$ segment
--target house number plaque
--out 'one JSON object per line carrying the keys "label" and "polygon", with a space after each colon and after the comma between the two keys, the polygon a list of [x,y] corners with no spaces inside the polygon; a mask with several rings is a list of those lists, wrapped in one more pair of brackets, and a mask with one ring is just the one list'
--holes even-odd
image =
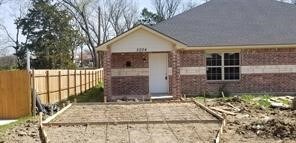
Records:
{"label": "house number plaque", "polygon": [[148,50],[145,48],[137,48],[137,52],[146,52]]}

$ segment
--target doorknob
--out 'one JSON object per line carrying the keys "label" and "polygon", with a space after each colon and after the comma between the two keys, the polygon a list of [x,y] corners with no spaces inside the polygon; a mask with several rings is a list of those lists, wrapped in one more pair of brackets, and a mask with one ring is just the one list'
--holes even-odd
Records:
{"label": "doorknob", "polygon": [[165,80],[167,80],[167,76],[165,76]]}

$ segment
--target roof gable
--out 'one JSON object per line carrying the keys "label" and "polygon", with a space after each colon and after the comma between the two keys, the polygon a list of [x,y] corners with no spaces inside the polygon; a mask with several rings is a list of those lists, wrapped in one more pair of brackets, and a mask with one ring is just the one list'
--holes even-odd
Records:
{"label": "roof gable", "polygon": [[159,37],[148,31],[143,29],[138,29],[138,30],[131,33],[127,36],[111,44],[110,43],[111,51],[112,53],[116,53],[133,52],[139,52],[139,50],[142,52],[149,52],[153,51],[154,52],[167,51],[171,51],[173,46],[173,43],[169,41]]}
{"label": "roof gable", "polygon": [[[157,39],[157,38],[162,40],[162,42],[165,41],[170,43],[176,47],[177,48],[183,48],[187,46],[184,43],[180,42],[175,39],[157,31],[158,30],[153,29],[150,27],[143,25],[139,25],[129,30],[122,34],[104,43],[97,48],[97,50],[105,50],[109,47],[113,45],[116,47],[120,41],[123,41],[124,44],[124,40],[127,36],[127,38],[134,38],[134,40],[137,40],[137,38],[135,39],[134,33],[140,32],[142,31],[146,32],[146,34],[144,36],[146,35],[146,39],[147,37],[147,32],[148,34],[149,32],[149,36],[148,37],[153,39]],[[153,36],[158,37],[156,38],[152,38]],[[161,43],[160,41],[157,42]],[[164,45],[163,42],[162,45]],[[124,46],[123,47],[124,49]]]}

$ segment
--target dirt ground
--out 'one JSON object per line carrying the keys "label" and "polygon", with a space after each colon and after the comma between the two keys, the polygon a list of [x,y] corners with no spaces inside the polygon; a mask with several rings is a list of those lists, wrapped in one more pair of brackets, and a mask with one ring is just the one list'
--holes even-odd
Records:
{"label": "dirt ground", "polygon": [[[207,100],[207,105],[211,107],[215,107],[236,113],[236,115],[227,115],[227,124],[224,129],[224,133],[222,137],[222,141],[226,143],[236,143],[240,142],[251,143],[274,143],[272,142],[281,143],[296,143],[296,111],[289,109],[265,108],[263,108],[249,104],[239,98],[235,97],[236,98],[225,99],[227,100],[217,99],[213,99]],[[229,106],[229,103],[235,107],[235,108]],[[234,108],[240,109],[238,110]]]}
{"label": "dirt ground", "polygon": [[[150,143],[165,142],[212,142],[214,136],[217,129],[220,125],[209,123],[206,125],[199,123],[189,123],[185,124],[131,124],[121,125],[123,124],[95,125],[67,126],[53,126],[44,128],[48,134],[51,142],[124,142]],[[227,115],[227,121],[222,138],[222,142],[227,143],[284,143],[296,143],[296,111],[289,109],[267,108],[262,108],[247,103],[236,97],[224,100],[220,99],[207,99],[207,105],[210,107],[215,107],[233,112],[237,115]],[[172,116],[178,119],[212,119],[207,117],[196,115],[202,112],[200,109],[194,109],[191,104],[184,106],[191,109],[184,112],[184,107],[179,107],[171,104],[174,109],[170,110],[164,108],[159,105],[152,110],[160,110],[154,114],[147,111],[148,105],[139,108],[135,109],[123,109],[120,107],[108,108],[100,105],[96,106],[94,105],[88,108],[83,105],[73,107],[58,118],[53,122],[62,122],[66,120],[70,122],[76,122],[80,120],[78,114],[73,114],[82,109],[89,112],[79,112],[85,116],[81,119],[85,121],[91,116],[98,114],[102,111],[117,121],[144,119],[143,115],[147,118],[147,114],[140,114],[133,116],[134,112],[139,112],[145,109],[151,116],[150,120],[160,120],[164,117],[168,117]],[[11,143],[36,143],[40,142],[38,127],[36,121],[28,121],[25,123],[15,127],[7,131],[4,136],[0,137],[0,142]],[[97,115],[89,120],[96,122],[105,121],[107,116]],[[122,110],[128,111],[128,114],[116,114]],[[117,112],[109,112],[114,109]],[[200,99],[199,102],[204,103]],[[229,107],[230,103],[233,107]],[[190,113],[195,112],[194,115]]]}
{"label": "dirt ground", "polygon": [[39,143],[41,142],[39,134],[38,126],[38,122],[36,120],[32,119],[25,122],[25,123],[15,127],[5,132],[3,136],[1,137],[0,138],[0,143]]}
{"label": "dirt ground", "polygon": [[69,123],[90,122],[111,122],[134,121],[154,121],[173,120],[216,120],[218,119],[208,113],[204,110],[197,106],[193,103],[154,103],[150,104],[142,104],[120,105],[104,105],[92,104],[88,105],[84,104],[75,104],[52,121],[52,123]]}
{"label": "dirt ground", "polygon": [[89,142],[87,143],[96,142],[119,143],[186,143],[209,142],[213,142],[216,132],[220,125],[213,123],[204,124],[200,123],[193,123],[185,124],[140,124],[118,125],[105,125],[65,126],[46,127],[45,129],[51,142]]}
{"label": "dirt ground", "polygon": [[[45,131],[48,135],[48,139],[52,142],[97,142],[120,143],[186,143],[209,142],[213,142],[221,125],[217,118],[216,118],[192,102],[188,102],[184,103],[181,102],[177,103],[156,103],[142,104],[120,105],[104,105],[92,104],[88,105],[84,104],[75,104],[63,113],[49,123],[60,123],[60,125],[50,126],[51,125],[45,127]],[[85,125],[66,126],[61,123],[85,123]],[[87,125],[87,122],[105,123],[98,125]],[[173,121],[177,121],[180,123],[170,123]],[[161,121],[156,123],[150,123],[148,122]],[[204,122],[200,123],[199,121],[211,121],[209,122]],[[124,122],[133,122],[131,123],[122,123]],[[194,122],[188,123],[189,120]]]}

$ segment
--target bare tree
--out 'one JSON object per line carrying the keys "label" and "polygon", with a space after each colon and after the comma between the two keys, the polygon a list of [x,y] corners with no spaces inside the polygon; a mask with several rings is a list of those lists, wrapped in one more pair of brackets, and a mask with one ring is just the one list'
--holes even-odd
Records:
{"label": "bare tree", "polygon": [[138,11],[138,7],[135,5],[137,4],[132,1],[130,1],[128,5],[130,5],[125,9],[124,13],[123,18],[124,16],[125,25],[126,29],[131,29],[138,20],[138,14],[137,16]]}
{"label": "bare tree", "polygon": [[[16,21],[16,34],[13,36],[4,25],[0,24],[0,29],[4,31],[6,34],[8,38],[7,45],[1,50],[7,50],[9,48],[13,48],[15,51],[14,55],[15,54],[17,58],[17,61],[18,67],[22,67],[24,62],[25,54],[26,51],[25,50],[21,45],[22,42],[21,41],[20,42],[21,37],[21,33],[19,25],[19,21],[17,19]],[[24,41],[23,42],[26,43],[27,43],[27,36],[26,36]]]}
{"label": "bare tree", "polygon": [[1,48],[0,51],[0,57],[7,56],[8,54],[8,49],[6,48]]}
{"label": "bare tree", "polygon": [[125,26],[122,20],[122,18],[127,7],[125,0],[109,0],[108,3],[108,7],[110,16],[110,20],[109,21],[116,35],[118,35],[125,31],[125,27],[123,26]]}
{"label": "bare tree", "polygon": [[[20,19],[25,16],[26,13],[29,6],[30,6],[30,2],[28,1],[21,1],[24,3],[19,3],[19,5],[17,5],[18,9],[18,12],[16,12],[12,15],[14,18],[14,23],[16,27],[14,33],[12,34],[7,28],[4,24],[0,24],[0,30],[5,34],[7,38],[6,45],[2,46],[2,50],[3,49],[13,48],[15,51],[15,53],[14,53],[17,58],[17,61],[18,67],[22,67],[23,63],[24,63],[25,53],[26,52],[24,48],[20,45],[22,45],[22,43],[27,43],[27,35],[23,35],[21,34],[21,30],[19,25],[20,23]],[[19,1],[14,1],[13,5],[15,6],[15,2],[16,3]],[[13,8],[15,8],[14,6]]]}
{"label": "bare tree", "polygon": [[0,0],[0,6],[6,2],[8,1],[6,0]]}
{"label": "bare tree", "polygon": [[78,28],[79,28],[81,32],[84,37],[84,41],[86,44],[89,50],[90,52],[91,50],[91,55],[93,59],[94,64],[97,66],[99,66],[98,64],[98,60],[97,55],[95,49],[100,43],[99,29],[97,28],[96,27],[94,23],[90,20],[92,15],[91,14],[88,10],[92,2],[91,1],[77,0],[61,0],[61,1],[63,5],[69,12],[73,17],[74,18]]}
{"label": "bare tree", "polygon": [[137,19],[138,8],[134,2],[135,1],[129,0],[110,0],[107,2],[107,6],[109,11],[108,13],[110,14],[110,19],[109,21],[116,35],[116,36],[133,27],[134,23],[136,23]]}
{"label": "bare tree", "polygon": [[109,20],[110,22],[110,16],[107,11],[102,11],[101,16],[101,21],[100,19],[101,23],[101,27],[102,31],[101,29],[102,35],[102,41],[103,43],[107,41],[110,36],[110,25]]}
{"label": "bare tree", "polygon": [[103,42],[106,42],[111,36],[113,32],[115,35],[119,35],[126,30],[131,28],[136,20],[136,14],[137,16],[135,5],[130,4],[131,0],[59,0],[63,5],[70,13],[74,18],[78,28],[81,30],[82,34],[85,38],[85,42],[89,50],[92,54],[93,60],[96,66],[101,67],[102,63],[102,56],[97,54],[95,49]]}
{"label": "bare tree", "polygon": [[[188,2],[183,4],[183,8],[182,11],[186,11],[195,7],[198,5],[196,1],[191,0],[189,1]],[[204,1],[205,1],[206,0],[204,0]]]}
{"label": "bare tree", "polygon": [[163,20],[168,19],[172,17],[177,13],[181,3],[181,0],[152,0],[153,5],[156,11],[156,12]]}

